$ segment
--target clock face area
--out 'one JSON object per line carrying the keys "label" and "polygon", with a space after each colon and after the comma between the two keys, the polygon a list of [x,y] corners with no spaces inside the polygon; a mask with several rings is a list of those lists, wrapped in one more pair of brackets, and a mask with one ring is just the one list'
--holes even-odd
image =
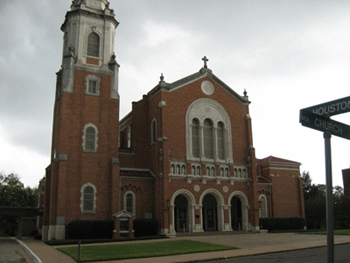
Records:
{"label": "clock face area", "polygon": [[204,94],[208,95],[212,95],[214,92],[214,88],[213,84],[209,81],[203,81],[201,84],[201,89]]}

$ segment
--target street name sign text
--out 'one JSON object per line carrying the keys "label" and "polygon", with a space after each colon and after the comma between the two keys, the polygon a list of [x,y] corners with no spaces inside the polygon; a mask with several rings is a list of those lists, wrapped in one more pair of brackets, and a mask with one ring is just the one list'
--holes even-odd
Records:
{"label": "street name sign text", "polygon": [[333,135],[347,139],[350,139],[350,126],[333,120],[332,119],[317,115],[311,112],[301,110],[300,113],[300,123],[304,126],[317,130],[324,132],[329,132]]}
{"label": "street name sign text", "polygon": [[302,111],[308,111],[313,113],[317,115],[328,117],[336,115],[343,113],[350,112],[350,96],[344,98],[332,101],[325,103],[302,109]]}

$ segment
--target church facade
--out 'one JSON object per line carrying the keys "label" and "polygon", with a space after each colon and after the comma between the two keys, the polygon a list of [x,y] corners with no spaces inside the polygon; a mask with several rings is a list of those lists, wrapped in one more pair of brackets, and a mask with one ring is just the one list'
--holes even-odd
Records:
{"label": "church facade", "polygon": [[258,231],[260,217],[305,217],[302,184],[299,167],[300,163],[270,156],[264,159],[256,159],[253,144],[251,118],[249,112],[250,102],[246,93],[239,95],[217,77],[207,65],[207,57],[203,58],[204,64],[200,71],[168,84],[161,75],[159,83],[138,101],[132,103],[132,111],[120,121],[119,117],[118,68],[114,53],[114,36],[118,23],[107,0],[73,1],[61,29],[64,33],[63,55],[61,69],[57,74],[56,95],[54,108],[51,163],[46,169],[43,226],[43,240],[64,239],[66,225],[73,220],[111,219],[114,214],[124,210],[133,214],[134,218],[155,218],[159,220],[162,234],[173,236],[180,232],[227,231],[239,230],[248,231]]}

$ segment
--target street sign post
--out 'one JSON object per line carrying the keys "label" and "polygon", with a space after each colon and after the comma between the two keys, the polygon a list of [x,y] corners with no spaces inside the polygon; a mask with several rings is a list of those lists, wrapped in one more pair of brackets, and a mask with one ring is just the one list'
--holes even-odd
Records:
{"label": "street sign post", "polygon": [[350,96],[344,98],[313,106],[300,110],[300,117],[299,122],[304,126],[324,132],[326,173],[326,183],[327,227],[327,251],[328,263],[334,263],[334,211],[332,187],[332,172],[331,149],[331,134],[347,139],[350,139],[350,126],[330,119],[329,117],[339,114],[350,112]]}

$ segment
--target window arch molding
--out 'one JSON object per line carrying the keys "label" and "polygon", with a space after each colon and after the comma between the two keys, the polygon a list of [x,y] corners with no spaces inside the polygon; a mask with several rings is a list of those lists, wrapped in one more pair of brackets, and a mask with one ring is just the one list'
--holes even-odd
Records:
{"label": "window arch molding", "polygon": [[[94,124],[90,123],[88,124],[86,124],[83,129],[83,134],[82,138],[83,142],[82,145],[84,153],[85,152],[97,152],[98,143],[98,130],[96,126]],[[90,133],[91,130],[92,132],[92,128],[94,130],[94,134]]]}
{"label": "window arch molding", "polygon": [[[188,160],[195,161],[204,161],[224,163],[233,163],[232,145],[232,141],[231,124],[230,118],[223,106],[216,101],[208,98],[201,98],[191,103],[187,110],[186,115],[186,155]],[[206,119],[210,119],[213,123],[214,133],[214,159],[204,157],[203,141],[203,137],[202,128]],[[194,119],[198,120],[200,128],[199,135],[200,146],[200,150],[199,158],[195,156],[192,151],[192,124]],[[224,152],[223,156],[219,157],[218,140],[218,129],[223,130],[223,138],[225,147],[223,150]]]}
{"label": "window arch molding", "polygon": [[[129,212],[135,216],[136,214],[136,196],[134,192],[132,191],[127,191],[124,195],[124,210],[128,211]],[[131,199],[131,203],[130,205],[130,201]]]}
{"label": "window arch molding", "polygon": [[[82,186],[80,191],[81,193],[80,203],[81,213],[95,213],[96,207],[96,199],[97,189],[92,183],[88,182]],[[92,189],[92,193],[88,190]]]}
{"label": "window arch molding", "polygon": [[86,46],[85,44],[86,50],[86,55],[90,57],[92,57],[99,58],[102,50],[101,49],[101,35],[96,30],[92,30],[88,32],[87,31],[86,40]]}

